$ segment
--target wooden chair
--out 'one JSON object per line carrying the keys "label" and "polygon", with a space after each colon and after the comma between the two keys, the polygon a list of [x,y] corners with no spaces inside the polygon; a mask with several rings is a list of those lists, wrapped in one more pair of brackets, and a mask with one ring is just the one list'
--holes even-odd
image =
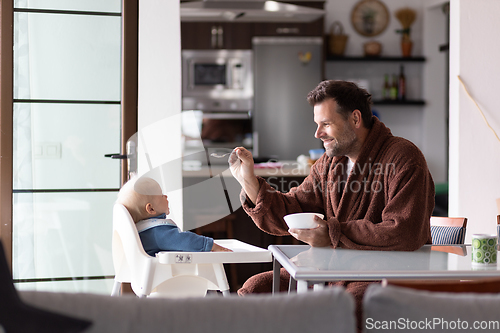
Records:
{"label": "wooden chair", "polygon": [[466,247],[462,244],[454,244],[450,245],[435,245],[431,246],[431,251],[436,251],[440,252],[451,253],[462,256],[466,256],[467,252]]}
{"label": "wooden chair", "polygon": [[469,280],[394,280],[388,280],[386,279],[382,281],[382,286],[386,286],[390,285],[420,290],[443,292],[463,292],[486,293],[500,293],[500,278],[495,278],[493,279]]}
{"label": "wooden chair", "polygon": [[[440,292],[463,292],[486,293],[500,293],[500,278],[494,278],[492,279],[470,280],[396,280],[384,279],[381,285],[386,286],[390,285],[420,290]],[[432,228],[441,227],[448,228],[463,229],[463,235],[455,235],[457,243],[450,244],[462,244],[465,237],[465,231],[468,218],[431,217],[431,235],[433,231]],[[465,255],[465,253],[458,253],[465,250],[459,247],[446,246],[442,246],[432,250],[456,253],[456,254]],[[500,215],[497,219],[498,226],[500,226]],[[436,244],[433,234],[433,244]],[[439,237],[438,233],[435,234]],[[436,239],[439,241],[442,239]]]}
{"label": "wooden chair", "polygon": [[497,215],[497,247],[500,247],[500,215]]}
{"label": "wooden chair", "polygon": [[459,217],[442,217],[432,216],[430,220],[432,241],[432,244],[436,245],[455,244],[464,244],[466,232],[467,218]]}

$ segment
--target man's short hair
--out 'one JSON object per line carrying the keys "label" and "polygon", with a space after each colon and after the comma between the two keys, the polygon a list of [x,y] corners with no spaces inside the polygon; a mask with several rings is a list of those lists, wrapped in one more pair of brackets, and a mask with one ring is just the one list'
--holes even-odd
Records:
{"label": "man's short hair", "polygon": [[353,82],[337,80],[327,80],[319,83],[317,87],[308,94],[307,99],[310,105],[314,106],[323,102],[328,99],[332,99],[338,104],[337,112],[342,115],[346,119],[354,110],[358,109],[361,113],[364,127],[370,129],[373,124],[371,106],[372,102],[371,95],[364,89],[359,87]]}

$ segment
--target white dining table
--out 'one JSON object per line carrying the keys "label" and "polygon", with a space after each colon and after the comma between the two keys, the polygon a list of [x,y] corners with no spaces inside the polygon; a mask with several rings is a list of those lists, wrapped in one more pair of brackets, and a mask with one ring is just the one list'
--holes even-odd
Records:
{"label": "white dining table", "polygon": [[273,256],[273,292],[279,290],[279,272],[281,267],[286,269],[297,284],[297,292],[306,292],[312,284],[313,289],[322,289],[326,282],[337,281],[376,281],[386,279],[430,280],[444,279],[453,280],[467,280],[496,277],[500,276],[500,265],[476,266],[471,263],[471,245],[426,245],[415,251],[380,251],[311,247],[307,245],[270,245],[268,248]]}

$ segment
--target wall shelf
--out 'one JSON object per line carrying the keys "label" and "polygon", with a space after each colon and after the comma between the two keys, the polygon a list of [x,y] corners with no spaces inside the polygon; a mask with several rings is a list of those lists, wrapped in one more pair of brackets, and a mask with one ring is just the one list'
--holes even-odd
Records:
{"label": "wall shelf", "polygon": [[425,101],[421,100],[374,100],[373,103],[375,105],[403,105],[408,106],[410,105],[421,106],[425,105]]}
{"label": "wall shelf", "polygon": [[326,61],[351,61],[366,62],[370,61],[377,62],[425,62],[426,58],[422,56],[408,57],[397,57],[389,56],[375,57],[353,56],[333,56],[329,55],[326,57]]}
{"label": "wall shelf", "polygon": [[[367,68],[367,66],[376,67],[385,67],[381,64],[377,65],[373,64],[369,64],[370,62],[399,63],[412,63],[420,65],[424,63],[427,59],[423,56],[406,57],[394,56],[369,57],[361,56],[339,56],[327,55],[326,61],[331,63],[336,62],[348,62],[357,63],[356,65],[352,64],[350,66],[346,64],[338,65],[337,71],[342,71],[343,68],[352,66]],[[373,105],[382,106],[423,106],[427,103],[421,99],[391,100],[387,100],[378,98],[373,100]],[[359,70],[356,72],[346,70],[338,77],[346,77],[346,78],[359,76]],[[372,75],[372,81],[377,81],[373,79],[373,72]],[[375,85],[384,83],[377,82]],[[383,73],[382,71],[380,76],[381,78]],[[413,94],[417,96],[421,94]]]}

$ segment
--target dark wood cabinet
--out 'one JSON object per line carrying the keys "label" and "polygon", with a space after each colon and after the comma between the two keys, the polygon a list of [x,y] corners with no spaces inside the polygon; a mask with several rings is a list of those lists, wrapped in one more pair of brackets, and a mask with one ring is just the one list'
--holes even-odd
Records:
{"label": "dark wood cabinet", "polygon": [[[257,22],[253,23],[245,22],[181,22],[181,43],[182,49],[252,49],[252,38],[255,36],[323,36],[324,30],[324,19],[322,18],[315,21],[306,23],[270,22]],[[305,2],[303,1],[280,1],[297,5],[324,9],[324,1]]]}
{"label": "dark wood cabinet", "polygon": [[181,22],[181,43],[182,49],[252,49],[252,36],[254,28],[254,23],[238,23],[216,22]]}
{"label": "dark wood cabinet", "polygon": [[185,23],[181,22],[181,43],[182,49],[211,49],[211,24],[206,22],[189,22]]}

